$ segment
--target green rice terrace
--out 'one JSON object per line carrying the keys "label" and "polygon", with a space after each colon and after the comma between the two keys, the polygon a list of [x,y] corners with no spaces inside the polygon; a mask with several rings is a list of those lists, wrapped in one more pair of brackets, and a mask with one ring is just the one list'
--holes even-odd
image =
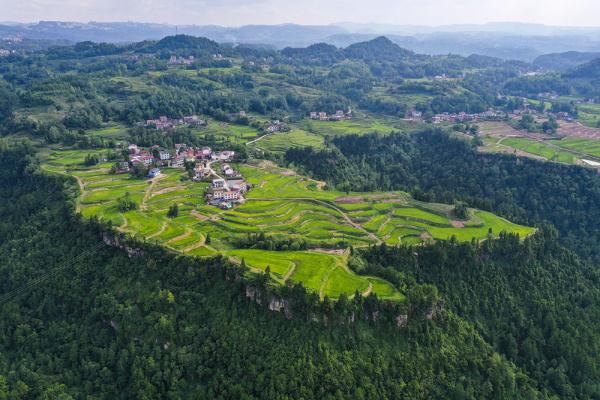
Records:
{"label": "green rice terrace", "polygon": [[[402,300],[405,296],[383,279],[356,275],[347,266],[350,246],[358,247],[385,242],[390,245],[405,244],[412,245],[431,240],[446,240],[454,236],[458,241],[483,240],[504,231],[517,233],[523,237],[532,233],[534,229],[515,224],[487,212],[469,209],[469,219],[459,220],[453,216],[453,206],[418,202],[403,192],[375,193],[344,193],[327,189],[324,183],[312,180],[266,162],[235,166],[252,186],[242,205],[227,211],[206,204],[205,193],[211,183],[190,181],[185,170],[166,168],[154,179],[135,179],[127,174],[110,174],[113,163],[105,162],[90,166],[83,165],[85,157],[94,151],[56,150],[49,154],[43,165],[45,171],[71,175],[77,180],[81,189],[76,208],[86,217],[95,216],[112,222],[117,229],[144,240],[158,243],[176,252],[201,257],[222,254],[239,263],[243,261],[254,272],[270,269],[272,277],[279,282],[298,282],[324,296],[336,298],[343,292],[352,295],[357,291],[366,295],[374,291],[380,298]],[[301,248],[294,245],[276,251],[243,247],[239,243],[251,235],[263,234],[275,239],[296,239],[304,244]],[[118,203],[126,194],[138,207],[134,210],[121,212]],[[178,204],[179,216],[171,218],[166,215],[173,204]]]}

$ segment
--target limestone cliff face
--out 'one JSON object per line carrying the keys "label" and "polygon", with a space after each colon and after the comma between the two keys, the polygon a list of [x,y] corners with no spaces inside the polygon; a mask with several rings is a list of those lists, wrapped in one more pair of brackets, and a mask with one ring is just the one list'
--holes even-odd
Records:
{"label": "limestone cliff face", "polygon": [[[268,310],[275,312],[283,313],[288,320],[294,318],[293,308],[288,300],[276,294],[271,294],[265,295],[260,288],[247,285],[245,289],[246,298],[255,303],[262,306],[265,305]],[[327,326],[334,323],[331,316],[314,314],[306,317],[307,321],[323,324]],[[409,317],[407,314],[398,314],[393,319],[394,325],[399,329],[403,329],[408,325]],[[443,304],[439,303],[427,311],[423,318],[430,320],[434,319],[443,309]],[[363,319],[375,323],[381,322],[381,315],[379,311],[367,312]],[[343,323],[348,323],[352,324],[360,320],[354,312],[353,312],[343,319]]]}
{"label": "limestone cliff face", "polygon": [[126,252],[130,258],[135,256],[136,257],[143,255],[143,251],[141,249],[132,247],[126,244],[124,240],[123,240],[117,236],[107,232],[103,233],[103,239],[104,243],[110,246],[118,248]]}

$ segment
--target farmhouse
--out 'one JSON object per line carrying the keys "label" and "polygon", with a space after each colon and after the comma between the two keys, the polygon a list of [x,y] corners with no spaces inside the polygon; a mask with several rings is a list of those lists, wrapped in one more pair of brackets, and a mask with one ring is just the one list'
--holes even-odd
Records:
{"label": "farmhouse", "polygon": [[205,168],[202,166],[196,166],[194,170],[194,175],[193,180],[196,181],[200,181],[209,176],[211,172],[210,171],[209,169]]}
{"label": "farmhouse", "polygon": [[153,178],[159,175],[161,171],[160,170],[159,168],[154,168],[149,171],[148,176],[149,178]]}
{"label": "farmhouse", "polygon": [[141,165],[148,166],[152,165],[154,161],[154,157],[146,153],[144,154],[140,154],[132,155],[130,156],[130,160],[133,165]]}
{"label": "farmhouse", "polygon": [[160,152],[159,150],[159,159],[162,161],[166,161],[171,159],[171,156],[169,152],[165,150],[161,150]]}
{"label": "farmhouse", "polygon": [[229,161],[234,158],[235,152],[233,151],[223,151],[219,153],[212,153],[211,157],[213,161]]}
{"label": "farmhouse", "polygon": [[281,131],[285,126],[283,123],[278,120],[274,120],[267,128],[267,131],[271,133],[273,133]]}
{"label": "farmhouse", "polygon": [[232,189],[239,190],[241,194],[247,192],[249,188],[247,183],[242,179],[230,179],[232,180],[227,180],[227,186]]}
{"label": "farmhouse", "polygon": [[124,161],[125,162],[120,162],[117,164],[116,171],[118,173],[125,173],[130,171],[130,167],[128,162]]}
{"label": "farmhouse", "polygon": [[223,188],[218,188],[220,189],[214,189],[213,192],[212,196],[214,200],[235,201],[239,200],[241,199],[241,195],[239,190]]}
{"label": "farmhouse", "polygon": [[138,146],[135,144],[130,144],[128,147],[129,153],[132,154],[138,154],[139,152]]}
{"label": "farmhouse", "polygon": [[171,167],[176,168],[183,168],[184,166],[184,157],[180,156],[177,156],[171,159]]}
{"label": "farmhouse", "polygon": [[224,179],[213,179],[212,183],[212,187],[215,188],[222,188],[226,187],[226,183]]}
{"label": "farmhouse", "polygon": [[204,158],[210,158],[212,155],[212,149],[209,147],[203,147],[201,150],[201,157]]}

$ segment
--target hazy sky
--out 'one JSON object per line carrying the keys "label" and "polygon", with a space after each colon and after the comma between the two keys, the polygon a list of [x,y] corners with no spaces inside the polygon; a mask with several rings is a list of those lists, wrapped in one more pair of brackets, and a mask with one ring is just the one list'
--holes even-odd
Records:
{"label": "hazy sky", "polygon": [[436,25],[462,23],[477,23],[499,21],[513,21],[534,22],[555,25],[599,26],[600,0],[594,0],[127,0],[0,0],[0,20],[33,22],[41,20],[86,21],[132,21],[180,24],[214,24],[234,26],[249,24],[277,24],[290,22],[304,24],[326,24],[343,21],[360,22],[373,22],[391,24]]}

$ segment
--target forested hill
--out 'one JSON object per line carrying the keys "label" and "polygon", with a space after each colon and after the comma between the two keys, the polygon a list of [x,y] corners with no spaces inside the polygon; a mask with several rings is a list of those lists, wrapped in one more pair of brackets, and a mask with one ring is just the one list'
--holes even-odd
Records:
{"label": "forested hill", "polygon": [[466,141],[453,138],[441,131],[428,130],[416,135],[366,135],[362,136],[348,135],[335,137],[330,148],[320,150],[295,148],[287,151],[285,159],[303,169],[317,178],[326,180],[345,190],[381,190],[400,189],[411,191],[415,197],[422,200],[449,203],[462,199],[472,206],[493,211],[511,220],[530,225],[551,223],[558,229],[565,244],[585,257],[600,259],[600,231],[596,222],[600,219],[600,178],[595,171],[578,167],[521,159],[511,155],[480,154]]}
{"label": "forested hill", "polygon": [[593,60],[579,66],[575,68],[571,71],[566,74],[566,77],[571,78],[596,79],[594,80],[600,79],[600,56]]}
{"label": "forested hill", "polygon": [[145,256],[130,259],[119,249],[105,247],[97,249],[101,240],[95,228],[76,217],[64,191],[64,180],[38,174],[24,151],[0,152],[0,161],[5,167],[0,180],[0,270],[3,294],[62,265],[69,266],[50,279],[0,304],[0,398],[106,398],[114,399],[147,398],[266,399],[299,398],[344,399],[443,399],[543,399],[529,378],[492,350],[469,324],[447,311],[434,321],[414,320],[405,329],[374,327],[365,322],[327,326],[296,320],[287,321],[281,314],[269,312],[248,301],[236,283],[224,280],[221,260],[217,259],[202,261],[176,257],[159,248],[147,248]]}
{"label": "forested hill", "polygon": [[480,333],[501,353],[527,372],[538,384],[539,388],[554,393],[561,399],[593,399],[600,395],[600,340],[598,336],[600,329],[600,272],[595,265],[583,263],[560,244],[553,229],[545,228],[537,234],[521,243],[516,237],[508,235],[482,246],[442,242],[420,248],[416,257],[414,248],[382,246],[371,248],[349,263],[356,271],[390,277],[399,274],[415,275],[420,282],[436,285],[450,308],[460,316],[472,322]]}
{"label": "forested hill", "polygon": [[586,52],[568,51],[570,52],[546,54],[538,57],[533,61],[533,64],[542,68],[550,70],[563,71],[561,72],[567,71],[598,58],[600,58],[600,53],[596,52]]}

